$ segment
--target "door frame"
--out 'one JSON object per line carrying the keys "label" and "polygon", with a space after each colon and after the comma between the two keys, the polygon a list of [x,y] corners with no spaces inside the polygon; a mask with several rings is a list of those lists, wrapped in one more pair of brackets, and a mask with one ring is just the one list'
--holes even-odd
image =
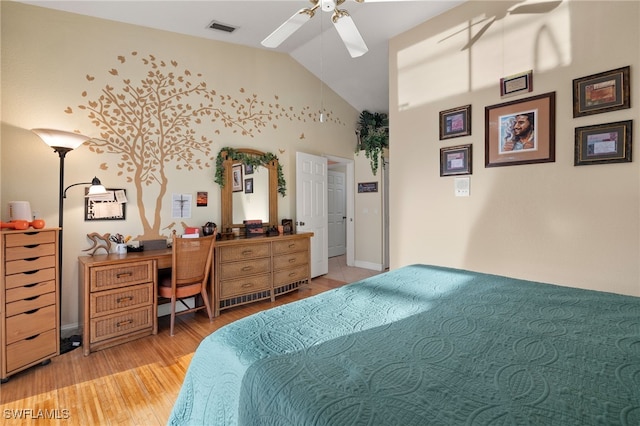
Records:
{"label": "door frame", "polygon": [[346,203],[345,207],[347,219],[346,226],[346,264],[353,267],[355,263],[355,224],[354,220],[355,214],[355,165],[354,160],[330,155],[322,155],[332,164],[328,164],[327,169],[339,166],[345,166],[345,185]]}

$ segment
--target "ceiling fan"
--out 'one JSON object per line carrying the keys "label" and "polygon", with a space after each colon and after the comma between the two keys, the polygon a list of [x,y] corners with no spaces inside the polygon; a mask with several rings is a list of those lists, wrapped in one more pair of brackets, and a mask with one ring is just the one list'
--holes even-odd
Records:
{"label": "ceiling fan", "polygon": [[[311,7],[302,9],[297,12],[281,25],[261,42],[264,47],[274,48],[278,46],[314,16],[319,7],[324,12],[333,12],[331,19],[339,35],[343,41],[348,51],[353,58],[361,56],[366,53],[368,49],[353,20],[349,14],[345,9],[337,9],[347,0],[309,0],[312,5]],[[359,3],[364,3],[366,0],[354,0]]]}

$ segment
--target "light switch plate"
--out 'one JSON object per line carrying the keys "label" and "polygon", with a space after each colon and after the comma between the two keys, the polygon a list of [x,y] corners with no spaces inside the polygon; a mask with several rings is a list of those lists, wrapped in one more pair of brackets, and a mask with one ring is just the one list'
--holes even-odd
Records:
{"label": "light switch plate", "polygon": [[456,177],[454,180],[454,184],[455,196],[460,197],[468,197],[470,194],[470,177]]}

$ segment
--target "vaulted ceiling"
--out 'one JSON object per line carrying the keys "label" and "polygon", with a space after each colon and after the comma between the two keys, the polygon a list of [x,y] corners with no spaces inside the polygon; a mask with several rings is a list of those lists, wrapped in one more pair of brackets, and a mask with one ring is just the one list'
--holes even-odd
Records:
{"label": "vaulted ceiling", "polygon": [[[333,90],[359,111],[388,112],[388,40],[462,3],[467,0],[434,1],[430,0],[367,0],[363,3],[353,0],[347,0],[337,8],[347,10],[367,45],[369,52],[355,59],[350,56],[331,21],[331,14],[318,11],[312,18],[274,50],[288,54],[315,75],[323,80]],[[37,0],[19,2],[105,19],[263,49],[262,40],[300,9],[309,8],[315,2],[307,0],[287,0],[219,1],[215,0],[187,1],[148,0],[128,1],[103,1],[89,0],[79,1]],[[213,22],[236,28],[232,33],[209,28]]]}

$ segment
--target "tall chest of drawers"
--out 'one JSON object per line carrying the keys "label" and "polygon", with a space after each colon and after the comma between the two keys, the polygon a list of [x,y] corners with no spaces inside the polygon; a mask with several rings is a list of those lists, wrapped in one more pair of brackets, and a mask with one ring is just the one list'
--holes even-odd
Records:
{"label": "tall chest of drawers", "polygon": [[109,347],[149,335],[157,333],[156,313],[157,309],[156,287],[157,273],[157,260],[150,258],[127,257],[112,254],[92,257],[79,257],[79,271],[84,309],[83,324],[83,353],[88,356],[90,352]]}
{"label": "tall chest of drawers", "polygon": [[0,232],[0,243],[2,254],[0,265],[0,354],[1,380],[6,380],[11,375],[40,363],[48,363],[51,358],[59,355],[60,343],[58,262],[58,229],[42,229],[40,230],[6,231]]}
{"label": "tall chest of drawers", "polygon": [[215,285],[214,312],[217,317],[221,310],[263,299],[270,299],[274,301],[276,296],[295,290],[302,284],[310,282],[310,239],[314,233],[302,233],[270,237],[259,237],[217,241],[214,254],[215,260]]}

